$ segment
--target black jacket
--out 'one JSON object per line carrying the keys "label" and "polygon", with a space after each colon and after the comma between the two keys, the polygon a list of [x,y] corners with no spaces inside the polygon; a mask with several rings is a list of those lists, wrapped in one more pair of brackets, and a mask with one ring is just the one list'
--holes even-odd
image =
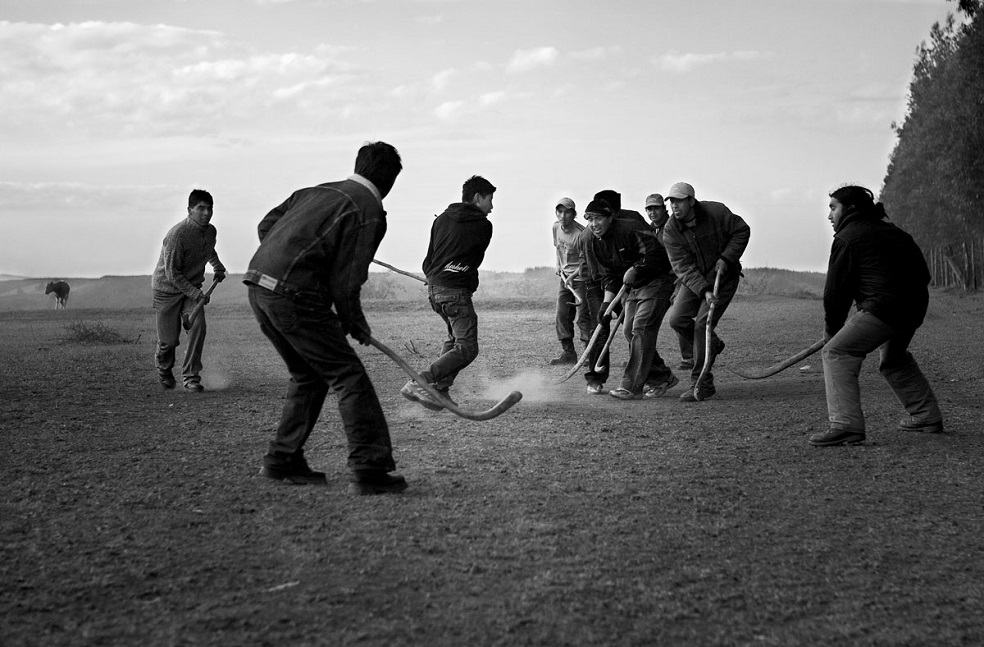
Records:
{"label": "black jacket", "polygon": [[896,329],[915,330],[923,322],[928,306],[928,286],[930,274],[922,253],[910,235],[893,224],[883,220],[884,211],[870,208],[867,212],[846,212],[838,224],[832,245],[824,293],[825,327],[828,335],[836,334],[846,321],[852,303]]}
{"label": "black jacket", "polygon": [[590,276],[599,276],[604,290],[617,293],[621,287],[624,272],[634,266],[637,271],[637,288],[659,279],[667,279],[672,281],[674,277],[665,248],[648,225],[629,219],[613,218],[609,229],[600,240],[587,227],[580,233],[579,242],[582,246],[584,262]]}
{"label": "black jacket", "polygon": [[459,288],[464,288],[474,292],[479,284],[478,270],[490,242],[493,228],[485,213],[472,203],[453,203],[440,215],[436,217],[432,226],[428,251],[421,267],[430,285]]}

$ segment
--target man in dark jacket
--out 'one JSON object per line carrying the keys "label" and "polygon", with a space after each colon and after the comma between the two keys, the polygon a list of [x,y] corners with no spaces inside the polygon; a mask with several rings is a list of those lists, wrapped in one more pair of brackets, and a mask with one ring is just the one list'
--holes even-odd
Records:
{"label": "man in dark jacket", "polygon": [[[443,320],[448,331],[442,349],[442,355],[420,374],[451,404],[456,404],[448,392],[460,371],[471,363],[478,355],[478,320],[471,297],[479,285],[479,269],[491,239],[493,228],[488,216],[493,209],[493,197],[496,187],[482,176],[472,176],[463,185],[461,202],[450,204],[442,214],[436,217],[432,226],[428,251],[422,265],[428,286],[428,297],[431,307]],[[400,390],[403,396],[433,410],[443,409],[443,403],[434,400],[422,386],[411,380]]]}
{"label": "man in dark jacket", "polygon": [[[845,186],[830,194],[830,220],[835,232],[828,267],[824,298],[826,344],[822,354],[830,430],[810,437],[809,442],[817,447],[859,443],[865,440],[865,423],[860,401],[858,375],[866,354],[880,348],[879,369],[909,416],[898,423],[899,430],[934,433],[943,431],[943,418],[935,395],[907,347],[927,313],[929,272],[922,253],[910,235],[889,222],[881,202],[876,204],[870,190],[856,186]],[[856,312],[849,317],[851,303],[856,304]]]}
{"label": "man in dark jacket", "polygon": [[[722,203],[710,201],[696,201],[693,187],[689,183],[681,182],[673,185],[667,195],[673,216],[664,227],[663,241],[674,270],[682,285],[674,301],[669,323],[681,338],[681,349],[688,340],[694,349],[694,365],[691,371],[691,387],[680,396],[681,401],[692,402],[709,398],[716,392],[710,368],[725,344],[713,331],[737,291],[741,272],[740,259],[750,239],[750,229],[744,220]],[[706,331],[709,324],[712,330],[712,355],[706,359]],[[718,295],[714,295],[715,276],[721,271]],[[709,369],[702,381],[697,385],[706,360]],[[715,304],[713,321],[707,322],[711,303]]]}
{"label": "man in dark jacket", "polygon": [[660,396],[679,381],[666,366],[656,349],[658,331],[669,305],[675,279],[665,249],[649,227],[634,220],[617,217],[604,200],[594,200],[586,207],[587,232],[583,235],[589,264],[596,267],[604,290],[604,301],[599,311],[599,323],[606,326],[610,318],[603,314],[623,286],[629,289],[624,302],[623,328],[629,347],[629,356],[619,387],[609,392],[612,397],[629,400]]}
{"label": "man in dark jacket", "polygon": [[368,267],[387,229],[382,199],[388,194],[403,166],[397,150],[383,141],[364,145],[356,155],[355,174],[344,180],[299,190],[265,216],[258,226],[260,244],[245,275],[249,302],[262,330],[286,363],[290,380],[278,430],[265,456],[261,476],[296,484],[326,485],[325,473],[310,470],[302,449],[313,429],[329,391],[335,392],[348,443],[348,466],[352,473],[352,491],[360,495],[402,491],[408,486],[402,476],[388,474],[395,469],[389,432],[378,397],[359,357],[346,340],[346,334],[366,346],[372,333],[361,308],[360,291],[368,276]]}

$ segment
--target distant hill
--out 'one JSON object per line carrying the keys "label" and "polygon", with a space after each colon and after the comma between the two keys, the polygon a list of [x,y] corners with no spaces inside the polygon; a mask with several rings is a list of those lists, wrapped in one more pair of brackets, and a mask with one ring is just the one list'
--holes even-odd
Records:
{"label": "distant hill", "polygon": [[22,276],[12,275],[0,273],[0,282],[4,281],[13,280],[20,280],[26,278]]}
{"label": "distant hill", "polygon": [[[105,276],[100,278],[66,279],[71,288],[68,309],[115,309],[152,308],[150,275],[134,276]],[[558,280],[551,267],[535,267],[522,272],[482,272],[477,299],[513,300],[552,304],[556,299]],[[800,272],[771,268],[745,268],[739,295],[767,294],[803,298],[821,298],[825,275],[817,272]],[[371,271],[368,283],[363,287],[363,299],[367,301],[413,303],[426,306],[426,290],[424,284],[412,278],[390,272]],[[12,311],[54,309],[54,295],[45,295],[44,290],[49,278],[13,278],[0,282],[0,311]],[[242,282],[242,274],[229,276],[212,294],[211,303],[217,305],[245,305],[247,289]]]}

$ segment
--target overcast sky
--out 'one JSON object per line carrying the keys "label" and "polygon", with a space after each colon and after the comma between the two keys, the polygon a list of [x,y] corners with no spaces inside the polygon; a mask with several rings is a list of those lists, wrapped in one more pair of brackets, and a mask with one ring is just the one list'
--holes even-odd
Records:
{"label": "overcast sky", "polygon": [[483,270],[512,271],[553,264],[550,230],[557,198],[570,196],[581,211],[596,191],[611,187],[623,194],[623,206],[642,211],[645,196],[683,180],[695,185],[698,199],[723,201],[753,229],[744,266],[824,271],[831,238],[826,212],[827,192],[848,181],[879,190],[894,141],[891,123],[902,119],[916,48],[956,4],[942,0],[131,0],[1,0],[0,10],[0,273],[37,277],[90,277],[152,273],[165,232],[186,215],[187,193],[198,186],[214,194],[219,255],[232,272],[242,272],[257,245],[256,223],[295,189],[349,176],[357,148],[366,140],[387,140],[400,150],[405,167],[386,203],[390,228],[376,258],[410,271],[419,271],[433,216],[460,198],[461,183],[475,173],[496,184],[493,238]]}

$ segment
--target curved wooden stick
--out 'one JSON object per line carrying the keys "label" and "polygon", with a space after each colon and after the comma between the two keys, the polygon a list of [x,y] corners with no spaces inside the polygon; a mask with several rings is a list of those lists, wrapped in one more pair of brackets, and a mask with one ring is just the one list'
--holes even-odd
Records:
{"label": "curved wooden stick", "polygon": [[813,354],[819,350],[825,345],[825,341],[821,339],[790,357],[764,369],[752,371],[743,371],[736,369],[729,368],[730,371],[743,378],[748,379],[762,379],[774,375],[799,362]]}
{"label": "curved wooden stick", "polygon": [[718,266],[712,292],[714,298],[709,306],[707,320],[705,327],[705,354],[702,368],[699,376],[697,380],[694,384],[694,395],[697,400],[702,400],[699,396],[699,385],[709,371],[712,363],[712,357],[711,357],[713,333],[712,319],[718,295],[719,285],[723,272],[721,267]]}
{"label": "curved wooden stick", "polygon": [[185,330],[190,330],[194,321],[199,315],[206,303],[206,298],[210,296],[213,291],[218,284],[218,281],[214,281],[204,293],[204,298],[188,313],[182,313],[182,325]]}
{"label": "curved wooden stick", "polygon": [[607,353],[619,327],[623,321],[625,311],[623,306],[623,310],[619,314],[613,324],[610,331],[609,336],[598,356],[598,359],[593,370],[596,372],[601,372],[607,367],[601,363],[604,359]]}
{"label": "curved wooden stick", "polygon": [[[586,360],[604,327],[600,324],[598,324],[584,351],[578,360],[564,376],[554,384],[563,383],[572,377],[583,365]],[[610,304],[605,313],[607,315],[611,315],[616,303],[621,301],[627,291],[627,287],[623,285]]]}
{"label": "curved wooden stick", "polygon": [[565,275],[561,269],[562,281],[567,289],[573,296],[575,300],[574,304],[579,307],[583,302],[583,300],[572,287],[572,281],[580,275],[580,268],[579,268],[569,275]]}
{"label": "curved wooden stick", "polygon": [[395,267],[384,262],[379,261],[375,259],[372,259],[372,262],[382,266],[396,273],[413,278],[426,284],[427,284],[426,279],[416,274],[409,272],[401,270]]}
{"label": "curved wooden stick", "polygon": [[496,417],[510,408],[516,403],[522,399],[522,393],[518,391],[513,391],[491,408],[482,412],[472,412],[461,409],[442,396],[407,363],[400,355],[378,340],[369,335],[368,340],[370,344],[392,359],[436,401],[440,403],[444,408],[458,416],[469,420],[480,421],[488,420]]}

